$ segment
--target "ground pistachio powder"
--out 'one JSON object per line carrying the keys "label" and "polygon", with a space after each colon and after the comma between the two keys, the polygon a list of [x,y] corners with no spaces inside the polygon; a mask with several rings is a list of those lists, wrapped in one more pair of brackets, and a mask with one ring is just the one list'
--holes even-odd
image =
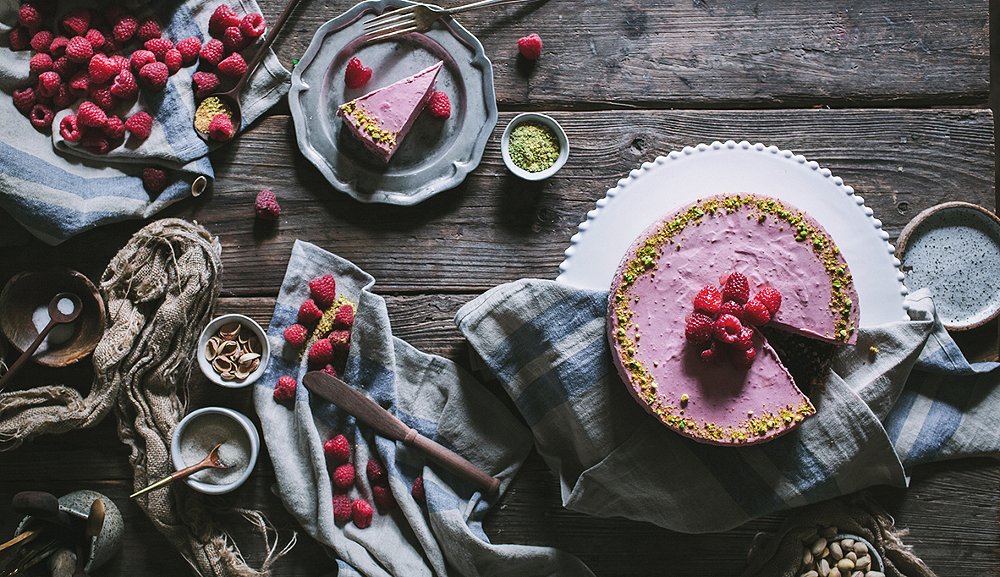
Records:
{"label": "ground pistachio powder", "polygon": [[557,161],[561,149],[559,141],[550,129],[543,125],[535,123],[523,123],[512,129],[509,139],[508,149],[510,157],[514,164],[526,171],[532,173],[540,172],[549,168]]}
{"label": "ground pistachio powder", "polygon": [[219,98],[214,96],[210,96],[201,102],[196,111],[194,125],[196,130],[202,133],[208,133],[211,122],[218,114],[224,114],[231,119],[233,114],[228,104]]}

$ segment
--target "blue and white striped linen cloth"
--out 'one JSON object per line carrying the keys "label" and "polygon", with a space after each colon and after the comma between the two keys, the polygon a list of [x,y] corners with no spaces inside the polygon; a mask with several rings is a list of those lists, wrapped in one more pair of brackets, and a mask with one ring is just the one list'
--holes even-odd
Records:
{"label": "blue and white striped linen cloth", "polygon": [[[561,481],[563,505],[573,510],[602,517],[621,516],[688,533],[725,531],[765,514],[821,501],[878,484],[906,486],[908,469],[920,463],[975,455],[1000,456],[1000,376],[997,363],[969,364],[936,318],[928,291],[918,291],[908,299],[911,320],[862,330],[856,347],[841,349],[830,372],[811,398],[819,412],[791,432],[768,443],[746,447],[721,447],[697,443],[668,430],[633,401],[613,366],[604,326],[608,293],[580,290],[552,281],[526,279],[496,287],[460,309],[455,321],[492,374],[498,379],[533,432],[539,452]],[[868,354],[873,345],[880,352]]]}
{"label": "blue and white striped linen cloth", "polygon": [[[332,550],[339,575],[418,577],[425,576],[585,576],[593,574],[576,558],[544,547],[491,544],[482,527],[483,518],[498,498],[486,500],[476,489],[426,460],[420,452],[379,436],[325,400],[315,398],[300,384],[293,406],[273,401],[273,388],[280,375],[291,375],[300,382],[307,369],[298,352],[285,345],[282,332],[295,322],[299,305],[309,297],[308,280],[331,273],[337,278],[338,292],[357,304],[357,313],[344,380],[360,389],[420,433],[448,447],[501,480],[501,495],[532,448],[531,434],[494,395],[454,363],[438,356],[425,354],[392,335],[385,300],[371,292],[375,280],[354,265],[311,244],[295,242],[268,331],[273,357],[254,391],[255,406],[276,474],[276,493],[309,535]],[[387,467],[390,487],[400,507],[385,515],[376,512],[371,527],[335,526],[332,507],[332,485],[321,445],[339,431],[351,441],[358,486],[349,495],[373,502],[365,470],[370,455],[377,455]],[[427,505],[416,502],[409,492],[416,476],[423,475]]]}
{"label": "blue and white striped linen cloth", "polygon": [[[129,140],[106,155],[96,156],[63,140],[59,135],[59,122],[72,111],[57,112],[51,135],[39,133],[13,105],[12,91],[31,84],[29,70],[30,50],[11,52],[7,43],[8,31],[18,22],[18,0],[0,0],[0,208],[10,214],[22,227],[46,243],[57,244],[94,227],[118,221],[149,218],[166,207],[191,195],[192,182],[200,176],[215,177],[207,155],[211,148],[191,128],[195,105],[191,79],[198,66],[188,66],[171,76],[166,88],[158,94],[142,91],[138,102],[123,117],[142,109],[155,116],[152,135],[140,145]],[[162,33],[174,41],[193,36],[208,40],[208,21],[220,0],[175,0],[164,2],[141,2],[148,7],[136,7],[137,14],[154,16],[161,22],[168,22]],[[257,70],[243,94],[244,128],[287,94],[290,76],[272,52]],[[169,186],[153,199],[140,181],[143,167],[158,166],[169,169]],[[58,2],[59,14],[79,5],[97,7],[97,2]],[[237,10],[260,12],[255,0],[239,0]]]}

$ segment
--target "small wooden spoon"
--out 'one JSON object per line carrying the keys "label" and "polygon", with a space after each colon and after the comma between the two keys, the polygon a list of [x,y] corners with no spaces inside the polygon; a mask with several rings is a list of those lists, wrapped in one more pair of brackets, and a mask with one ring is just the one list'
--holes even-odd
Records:
{"label": "small wooden spoon", "polygon": [[142,489],[131,495],[130,498],[134,498],[154,490],[167,486],[178,480],[183,479],[205,469],[211,468],[224,469],[230,467],[220,461],[218,453],[222,443],[214,447],[204,459],[196,464],[177,471],[173,473],[169,476]]}
{"label": "small wooden spoon", "polygon": [[[276,22],[268,28],[264,41],[249,64],[246,72],[239,80],[236,85],[227,91],[211,94],[205,98],[215,97],[221,100],[231,112],[231,121],[236,132],[242,127],[242,115],[240,94],[244,88],[248,80],[265,57],[278,32],[285,23],[294,9],[301,0],[289,0]],[[195,128],[197,135],[207,142],[210,138],[208,132],[202,132]]]}
{"label": "small wooden spoon", "polygon": [[[50,317],[49,323],[41,330],[36,338],[0,379],[0,391],[3,391],[14,375],[33,355],[49,333],[58,325],[73,322],[81,314],[83,307],[82,300],[76,294],[68,292],[56,294],[50,301],[48,307],[48,313]],[[59,308],[59,304],[64,298],[71,301],[74,309],[68,313],[63,313]]]}

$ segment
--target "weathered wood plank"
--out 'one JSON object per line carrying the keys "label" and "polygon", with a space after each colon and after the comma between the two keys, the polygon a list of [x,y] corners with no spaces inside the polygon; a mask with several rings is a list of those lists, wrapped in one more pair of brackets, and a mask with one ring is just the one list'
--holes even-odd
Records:
{"label": "weathered wood plank", "polygon": [[[592,2],[553,1],[463,14],[458,20],[479,37],[494,65],[497,97],[502,106],[590,108],[641,105],[647,107],[699,106],[704,107],[786,106],[790,105],[985,102],[989,92],[989,3],[972,0],[907,0],[880,4],[861,0],[821,0],[806,4],[769,0],[721,3],[713,0]],[[279,56],[288,65],[305,51],[317,27],[350,5],[327,0],[296,12],[277,43]],[[535,67],[517,59],[516,39],[536,31],[545,39],[545,53]],[[266,0],[266,13],[277,14],[281,1]]]}

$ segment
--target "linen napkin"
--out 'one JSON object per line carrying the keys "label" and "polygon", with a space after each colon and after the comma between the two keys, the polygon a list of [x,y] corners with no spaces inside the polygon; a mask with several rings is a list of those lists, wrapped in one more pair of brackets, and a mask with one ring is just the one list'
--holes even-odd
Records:
{"label": "linen napkin", "polygon": [[455,323],[512,399],[531,429],[539,452],[561,480],[563,504],[572,510],[603,517],[619,516],[652,523],[673,530],[692,533],[725,531],[759,516],[836,497],[878,484],[906,486],[908,468],[920,463],[976,455],[1000,456],[1000,372],[996,363],[970,365],[936,319],[930,295],[921,290],[907,298],[911,320],[861,330],[856,347],[840,349],[831,370],[810,398],[819,411],[795,430],[766,444],[744,447],[721,447],[697,443],[668,430],[633,401],[613,366],[604,326],[608,292],[579,290],[553,281],[526,279],[496,287],[460,309]]}
{"label": "linen napkin", "polygon": [[[273,357],[262,379],[255,385],[254,402],[277,477],[275,491],[308,534],[331,549],[340,575],[420,577],[434,575],[494,576],[593,575],[578,559],[549,548],[491,544],[482,527],[483,517],[499,498],[487,499],[464,481],[440,469],[419,452],[377,435],[323,399],[313,397],[300,383],[292,406],[273,401],[273,388],[279,376],[291,375],[300,382],[307,369],[298,352],[285,345],[282,332],[296,321],[298,307],[309,295],[308,280],[330,273],[336,278],[339,293],[358,306],[344,378],[426,437],[443,444],[501,480],[501,495],[531,449],[531,434],[495,396],[450,360],[421,352],[392,335],[385,300],[372,292],[374,279],[349,262],[308,243],[295,242],[268,331]],[[376,511],[371,526],[362,530],[351,523],[339,528],[333,520],[331,476],[322,449],[323,442],[340,432],[353,443],[352,458],[357,471],[357,486],[349,495],[372,502],[371,489],[364,471],[369,458],[376,455],[385,465],[398,508],[385,514]],[[427,503],[418,502],[411,495],[412,482],[422,474]]]}
{"label": "linen napkin", "polygon": [[[192,183],[200,176],[215,177],[208,157],[210,147],[198,137],[191,126],[195,108],[191,79],[198,66],[185,67],[170,77],[167,87],[157,94],[142,90],[139,100],[124,116],[143,109],[154,116],[153,133],[140,145],[129,140],[106,155],[97,156],[65,142],[59,135],[59,123],[70,111],[56,113],[51,136],[37,131],[13,105],[12,91],[32,84],[28,68],[32,50],[14,52],[9,49],[8,32],[18,21],[18,0],[0,0],[0,208],[8,212],[21,226],[46,243],[57,244],[93,227],[123,220],[147,218],[191,194]],[[154,16],[163,26],[163,35],[175,41],[196,35],[204,43],[208,38],[208,21],[220,0],[174,0],[163,2],[130,2],[139,17]],[[254,74],[243,94],[244,129],[288,92],[290,76],[272,51]],[[145,190],[140,177],[143,167],[156,166],[168,168],[169,186],[154,198]],[[100,10],[100,2],[59,2],[57,15],[79,5]],[[254,0],[238,0],[237,10],[241,13],[261,11]]]}

